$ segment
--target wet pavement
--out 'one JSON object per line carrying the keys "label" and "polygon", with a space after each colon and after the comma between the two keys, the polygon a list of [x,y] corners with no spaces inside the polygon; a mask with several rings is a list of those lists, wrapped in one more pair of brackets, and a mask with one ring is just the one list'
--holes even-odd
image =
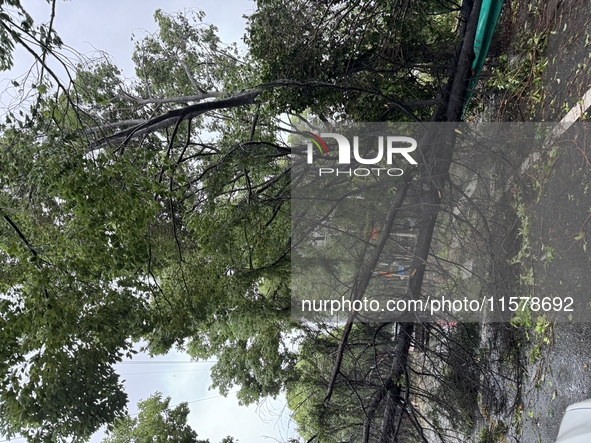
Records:
{"label": "wet pavement", "polygon": [[[591,295],[591,123],[585,131],[575,128],[567,132],[559,143],[547,149],[536,164],[522,175],[523,198],[529,223],[530,261],[522,265],[522,275],[533,277],[534,285],[522,283],[520,295],[532,295],[540,298],[573,297],[575,301],[573,322],[563,315],[553,326],[539,321],[539,334],[531,333],[530,344],[520,353],[524,371],[520,387],[521,401],[512,417],[506,441],[533,443],[554,441],[564,412],[568,405],[591,397],[591,315],[581,313],[581,309],[588,310]],[[541,31],[548,33],[546,53],[548,64],[543,76],[544,100],[537,113],[537,119],[545,121],[559,121],[591,86],[591,3],[587,0],[548,1],[537,22]]]}

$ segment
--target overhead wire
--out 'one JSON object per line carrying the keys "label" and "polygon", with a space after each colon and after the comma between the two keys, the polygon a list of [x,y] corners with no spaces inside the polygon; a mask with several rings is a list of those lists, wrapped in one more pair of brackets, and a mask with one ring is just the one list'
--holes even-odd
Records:
{"label": "overhead wire", "polygon": [[[226,396],[220,394],[220,395],[213,396],[195,400],[186,402],[181,402],[177,404],[169,406],[169,408],[175,407],[178,406],[183,403],[190,404],[196,403],[212,399],[223,397],[225,397]],[[137,413],[129,414],[130,416],[134,416],[139,415],[140,412],[135,412]],[[228,395],[231,394],[236,394],[236,391],[232,392],[229,392]]]}
{"label": "overhead wire", "polygon": [[199,361],[123,361],[114,364],[118,365],[139,364],[144,364],[148,365],[155,364],[185,364],[208,363],[217,363],[217,360],[203,360]]}
{"label": "overhead wire", "polygon": [[135,375],[156,374],[178,373],[198,372],[203,371],[207,371],[211,369],[209,368],[199,368],[201,369],[183,370],[179,370],[161,371],[141,372],[119,373],[120,376]]}

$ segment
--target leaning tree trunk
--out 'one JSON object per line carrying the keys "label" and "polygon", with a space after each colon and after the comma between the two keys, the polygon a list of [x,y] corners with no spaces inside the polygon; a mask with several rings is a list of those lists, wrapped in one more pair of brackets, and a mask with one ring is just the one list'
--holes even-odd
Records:
{"label": "leaning tree trunk", "polygon": [[[422,171],[424,176],[429,178],[429,191],[423,204],[414,256],[411,268],[411,277],[406,295],[408,299],[416,299],[420,297],[429,252],[445,185],[447,181],[456,139],[456,133],[452,126],[446,126],[437,134],[428,134],[423,146],[429,147],[422,153],[426,163]],[[363,443],[369,443],[376,414],[382,403],[386,401],[382,417],[382,423],[378,438],[379,443],[397,442],[400,425],[405,410],[403,401],[402,382],[407,372],[409,350],[414,329],[414,323],[402,323],[394,347],[392,362],[388,376],[384,380],[382,386],[374,395],[366,412],[363,428]],[[464,22],[461,33],[462,37],[456,48],[456,53],[448,77],[448,81],[440,97],[432,118],[432,122],[457,122],[461,119],[468,82],[471,76],[471,65],[474,57],[473,44],[482,0],[464,0],[462,7]],[[358,300],[362,297],[385,241],[391,230],[393,218],[397,213],[407,192],[400,192],[393,203],[372,258],[361,274],[351,297]],[[344,350],[356,313],[352,312],[350,316],[339,345],[325,400],[325,406],[330,400],[335,382],[338,376]],[[405,191],[412,178],[408,176],[403,189]]]}

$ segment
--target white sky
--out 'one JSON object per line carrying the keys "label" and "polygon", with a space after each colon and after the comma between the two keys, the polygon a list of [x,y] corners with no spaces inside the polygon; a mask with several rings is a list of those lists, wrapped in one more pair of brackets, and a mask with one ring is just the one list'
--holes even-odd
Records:
{"label": "white sky", "polygon": [[[188,355],[174,351],[168,355],[151,359],[146,354],[137,354],[132,361],[117,365],[117,369],[125,381],[125,388],[130,398],[129,411],[132,415],[138,411],[136,404],[138,400],[146,398],[157,390],[171,397],[171,406],[183,402],[189,402],[190,411],[189,423],[202,439],[209,438],[211,443],[217,443],[225,436],[230,435],[240,440],[240,443],[257,442],[267,437],[272,441],[286,442],[288,436],[295,437],[294,424],[289,422],[289,416],[283,397],[276,400],[268,400],[259,406],[239,407],[235,395],[231,394],[225,399],[216,390],[207,390],[210,384],[209,371],[214,362],[190,362]],[[99,442],[101,433],[90,441]]]}
{"label": "white sky", "polygon": [[[225,43],[237,42],[239,46],[244,46],[242,39],[244,33],[245,21],[242,16],[253,12],[254,4],[253,0],[169,0],[165,1],[151,0],[104,0],[100,1],[82,0],[69,1],[57,0],[54,27],[65,44],[84,56],[91,58],[100,56],[100,50],[109,54],[126,77],[133,77],[135,73],[131,57],[133,50],[132,33],[137,40],[147,33],[151,33],[157,30],[153,17],[155,10],[160,9],[168,13],[193,9],[202,10],[206,13],[205,22],[218,26],[220,39]],[[17,51],[15,55],[15,66],[10,72],[0,72],[0,106],[7,106],[14,93],[5,90],[10,87],[10,81],[26,73],[31,66],[34,58],[25,51]],[[20,0],[24,7],[33,17],[36,24],[49,21],[50,7],[46,0]],[[65,73],[55,64],[51,64],[56,72]]]}
{"label": "white sky", "polygon": [[[294,424],[290,423],[284,397],[266,402],[261,406],[239,407],[233,394],[224,399],[216,391],[208,390],[210,384],[209,373],[212,362],[190,363],[187,355],[173,351],[170,355],[150,360],[146,354],[137,354],[132,362],[117,365],[118,372],[127,375],[123,377],[129,398],[129,410],[132,414],[137,411],[136,402],[148,397],[156,391],[172,397],[171,406],[185,401],[190,402],[189,423],[202,439],[209,438],[211,443],[216,443],[229,434],[244,443],[260,440],[266,436],[273,441],[286,441],[288,436],[295,437]],[[156,31],[153,15],[157,8],[169,13],[196,7],[206,12],[205,21],[218,26],[221,39],[226,43],[236,42],[241,46],[245,23],[242,16],[253,11],[253,2],[248,0],[194,0],[190,1],[176,0],[159,1],[153,0],[107,0],[97,1],[83,0],[59,1],[57,5],[57,12],[54,27],[66,45],[91,58],[99,50],[109,53],[128,78],[135,75],[131,58],[133,50],[132,33],[139,39],[143,33]],[[32,57],[19,51],[15,56],[15,66],[12,71],[0,73],[0,91],[4,91],[10,80],[26,72],[32,63]],[[50,10],[45,0],[21,0],[24,7],[34,17],[36,24],[48,21]],[[92,443],[101,441],[102,433],[98,433],[92,438]],[[1,100],[3,106],[7,103],[5,94]],[[4,114],[5,110],[0,109],[0,115]],[[24,439],[13,439],[18,442]]]}

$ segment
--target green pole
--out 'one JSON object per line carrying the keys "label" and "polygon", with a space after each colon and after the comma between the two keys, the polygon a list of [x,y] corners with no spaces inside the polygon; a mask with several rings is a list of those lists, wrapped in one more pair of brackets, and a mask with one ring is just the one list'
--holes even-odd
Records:
{"label": "green pole", "polygon": [[473,74],[468,86],[464,107],[465,111],[476,87],[489,50],[493,35],[503,6],[504,0],[483,0],[479,17],[474,43],[474,48],[475,58],[472,67]]}

